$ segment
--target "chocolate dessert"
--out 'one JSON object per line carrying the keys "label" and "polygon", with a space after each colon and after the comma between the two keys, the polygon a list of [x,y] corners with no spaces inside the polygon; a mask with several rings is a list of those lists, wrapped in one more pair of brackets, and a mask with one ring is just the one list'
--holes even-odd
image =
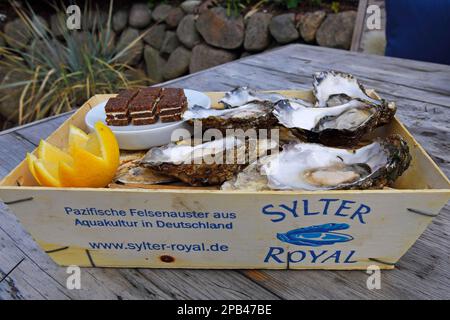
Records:
{"label": "chocolate dessert", "polygon": [[106,124],[114,126],[123,126],[128,125],[129,120],[128,107],[128,99],[116,97],[117,98],[110,98],[107,103],[105,107],[106,119]]}
{"label": "chocolate dessert", "polygon": [[160,100],[158,104],[158,113],[160,118],[162,122],[167,122],[180,121],[182,113],[184,112],[187,107],[187,100],[184,94],[184,90],[182,89],[168,88],[163,90]]}
{"label": "chocolate dessert", "polygon": [[132,125],[143,125],[152,124],[157,121],[157,103],[158,99],[152,96],[144,96],[138,95],[130,102],[129,107],[129,113],[131,120]]}
{"label": "chocolate dessert", "polygon": [[129,124],[138,125],[146,125],[156,123],[159,117],[162,122],[167,122],[180,121],[182,113],[187,109],[187,100],[184,94],[184,90],[176,88],[168,88],[164,89],[160,88],[148,87],[150,88],[127,90],[123,90],[114,98],[109,99],[105,107],[106,121],[108,125],[119,126],[124,126]]}

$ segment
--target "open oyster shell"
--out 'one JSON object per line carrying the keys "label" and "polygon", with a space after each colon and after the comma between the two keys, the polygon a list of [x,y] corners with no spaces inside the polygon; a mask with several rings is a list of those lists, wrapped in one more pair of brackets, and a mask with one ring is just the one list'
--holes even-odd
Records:
{"label": "open oyster shell", "polygon": [[304,141],[321,143],[330,146],[353,146],[357,144],[363,136],[378,127],[385,124],[391,120],[396,110],[388,104],[376,105],[360,100],[353,99],[344,104],[331,107],[323,107],[308,108],[302,105],[292,101],[286,100],[279,101],[276,105],[273,112],[280,124],[288,128],[298,137]]}
{"label": "open oyster shell", "polygon": [[320,190],[343,189],[380,189],[386,186],[390,186],[409,166],[411,158],[407,144],[399,135],[393,135],[383,139],[379,139],[372,143],[356,150],[350,150],[326,147],[320,144],[302,143],[287,145],[279,155],[261,167],[261,173],[267,177],[269,188],[280,190]]}
{"label": "open oyster shell", "polygon": [[232,179],[223,183],[221,187],[222,190],[234,190],[257,191],[270,190],[268,185],[268,181],[266,175],[261,174],[261,167],[268,162],[276,157],[276,155],[268,155],[257,160],[251,163],[245,168],[240,172]]}
{"label": "open oyster shell", "polygon": [[184,112],[183,119],[188,121],[192,126],[195,121],[201,121],[202,127],[203,130],[212,129],[218,129],[225,133],[227,129],[240,129],[244,130],[253,129],[271,129],[277,122],[277,120],[272,113],[273,105],[271,102],[266,102],[257,101],[251,102],[238,107],[222,109],[215,109],[211,108],[207,109],[200,106],[195,106]]}
{"label": "open oyster shell", "polygon": [[249,103],[256,102],[268,102],[275,103],[280,100],[285,99],[283,95],[276,93],[265,92],[261,92],[255,91],[245,86],[243,87],[238,87],[228,92],[226,92],[224,96],[219,102],[223,104],[225,108],[235,108],[240,107]]}
{"label": "open oyster shell", "polygon": [[313,93],[316,99],[315,105],[318,107],[332,107],[338,105],[344,104],[353,99],[357,99],[369,102],[378,106],[384,102],[380,99],[376,99],[368,95],[364,87],[354,76],[350,74],[332,70],[329,71],[318,72],[313,75]]}
{"label": "open oyster shell", "polygon": [[151,148],[141,162],[142,165],[165,175],[175,177],[182,181],[194,186],[211,185],[218,185],[230,179],[244,168],[251,162],[273,149],[278,147],[274,141],[265,139],[246,141],[232,136],[217,140],[197,145],[196,146],[171,144],[161,147]]}

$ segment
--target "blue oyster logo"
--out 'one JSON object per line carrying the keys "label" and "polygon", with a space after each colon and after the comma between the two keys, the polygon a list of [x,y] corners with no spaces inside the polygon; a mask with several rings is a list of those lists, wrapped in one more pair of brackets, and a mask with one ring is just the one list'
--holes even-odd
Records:
{"label": "blue oyster logo", "polygon": [[286,233],[278,233],[277,238],[281,241],[291,244],[302,246],[308,246],[317,247],[325,245],[331,245],[336,243],[347,242],[353,240],[353,237],[347,234],[336,232],[333,231],[340,230],[344,230],[349,228],[349,225],[345,223],[337,224],[339,223],[327,223],[329,224],[315,225],[296,229],[289,231]]}

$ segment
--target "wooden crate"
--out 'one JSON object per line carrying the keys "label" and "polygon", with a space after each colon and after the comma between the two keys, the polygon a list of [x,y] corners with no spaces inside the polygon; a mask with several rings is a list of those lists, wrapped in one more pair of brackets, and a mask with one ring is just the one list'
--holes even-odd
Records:
{"label": "wooden crate", "polygon": [[[397,118],[392,123],[378,131],[379,136],[398,132],[408,142],[413,159],[410,167],[396,183],[395,189],[352,191],[274,191],[252,192],[211,190],[158,186],[154,189],[62,188],[37,187],[24,160],[0,183],[0,197],[13,210],[27,230],[56,263],[63,266],[74,265],[89,267],[188,268],[212,268],[311,269],[364,269],[371,264],[389,270],[413,244],[450,198],[450,182]],[[293,244],[280,240],[289,230],[320,225],[329,231],[344,234],[346,242],[317,245]],[[84,116],[91,108],[112,95],[98,95],[93,97],[46,140],[60,148],[66,145],[69,125],[73,124],[85,130]],[[310,99],[311,91],[281,91],[286,95]],[[209,95],[215,105],[223,93],[210,91]],[[343,229],[336,231],[330,230],[330,223],[337,224]]]}

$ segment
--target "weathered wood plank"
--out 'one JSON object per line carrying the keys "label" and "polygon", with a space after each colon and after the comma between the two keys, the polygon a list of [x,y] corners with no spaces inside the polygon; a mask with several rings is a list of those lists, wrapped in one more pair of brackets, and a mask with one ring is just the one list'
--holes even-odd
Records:
{"label": "weathered wood plank", "polygon": [[[283,54],[283,63],[277,64],[277,71],[281,72],[280,77],[287,73],[288,77],[298,75],[301,80],[304,75],[309,88],[311,82],[310,77],[314,72],[329,69],[334,69],[352,73],[366,83],[381,92],[386,91],[397,97],[409,99],[448,106],[450,94],[447,84],[450,79],[450,66],[435,64],[425,66],[423,62],[414,61],[405,64],[408,60],[356,53],[334,49],[326,49],[319,47],[299,45],[287,46],[287,52]],[[259,68],[263,71],[269,69],[269,74],[273,71],[270,62],[277,58],[278,51],[275,50],[267,54],[258,55],[253,59],[243,59],[240,65],[248,65]],[[244,75],[246,71],[243,67],[242,74]]]}
{"label": "weathered wood plank", "polygon": [[15,133],[23,137],[34,144],[38,145],[40,139],[45,139],[61,125],[73,112],[69,112],[55,117],[50,118],[48,121],[42,121],[35,125],[31,125],[23,127],[19,129],[15,130]]}
{"label": "weathered wood plank", "polygon": [[368,0],[360,0],[358,6],[357,15],[355,23],[355,27],[353,33],[351,46],[350,50],[353,51],[358,51],[360,47],[361,44],[361,40],[364,29],[364,25],[366,20],[366,11],[368,3]]}
{"label": "weathered wood plank", "polygon": [[[182,81],[191,87],[208,86],[204,90],[222,90],[237,83],[236,78],[246,79],[245,84],[264,89],[284,89],[311,88],[311,76],[314,72],[330,69],[335,69],[352,73],[369,86],[375,88],[381,93],[388,92],[400,99],[406,98],[423,102],[447,106],[449,105],[450,89],[446,84],[450,82],[450,66],[403,59],[357,53],[342,50],[296,44],[291,45],[262,54],[253,55],[240,60],[213,68],[207,71],[189,75],[179,79],[168,82],[174,84]],[[232,83],[227,82],[227,78],[232,78]],[[264,78],[259,77],[264,73]],[[286,88],[286,82],[290,86]]]}
{"label": "weathered wood plank", "polygon": [[0,176],[3,177],[13,169],[17,164],[17,159],[22,159],[26,156],[26,152],[31,151],[36,147],[33,144],[27,141],[23,138],[16,134],[12,133],[5,135],[0,135],[0,144],[1,148],[0,157]]}

